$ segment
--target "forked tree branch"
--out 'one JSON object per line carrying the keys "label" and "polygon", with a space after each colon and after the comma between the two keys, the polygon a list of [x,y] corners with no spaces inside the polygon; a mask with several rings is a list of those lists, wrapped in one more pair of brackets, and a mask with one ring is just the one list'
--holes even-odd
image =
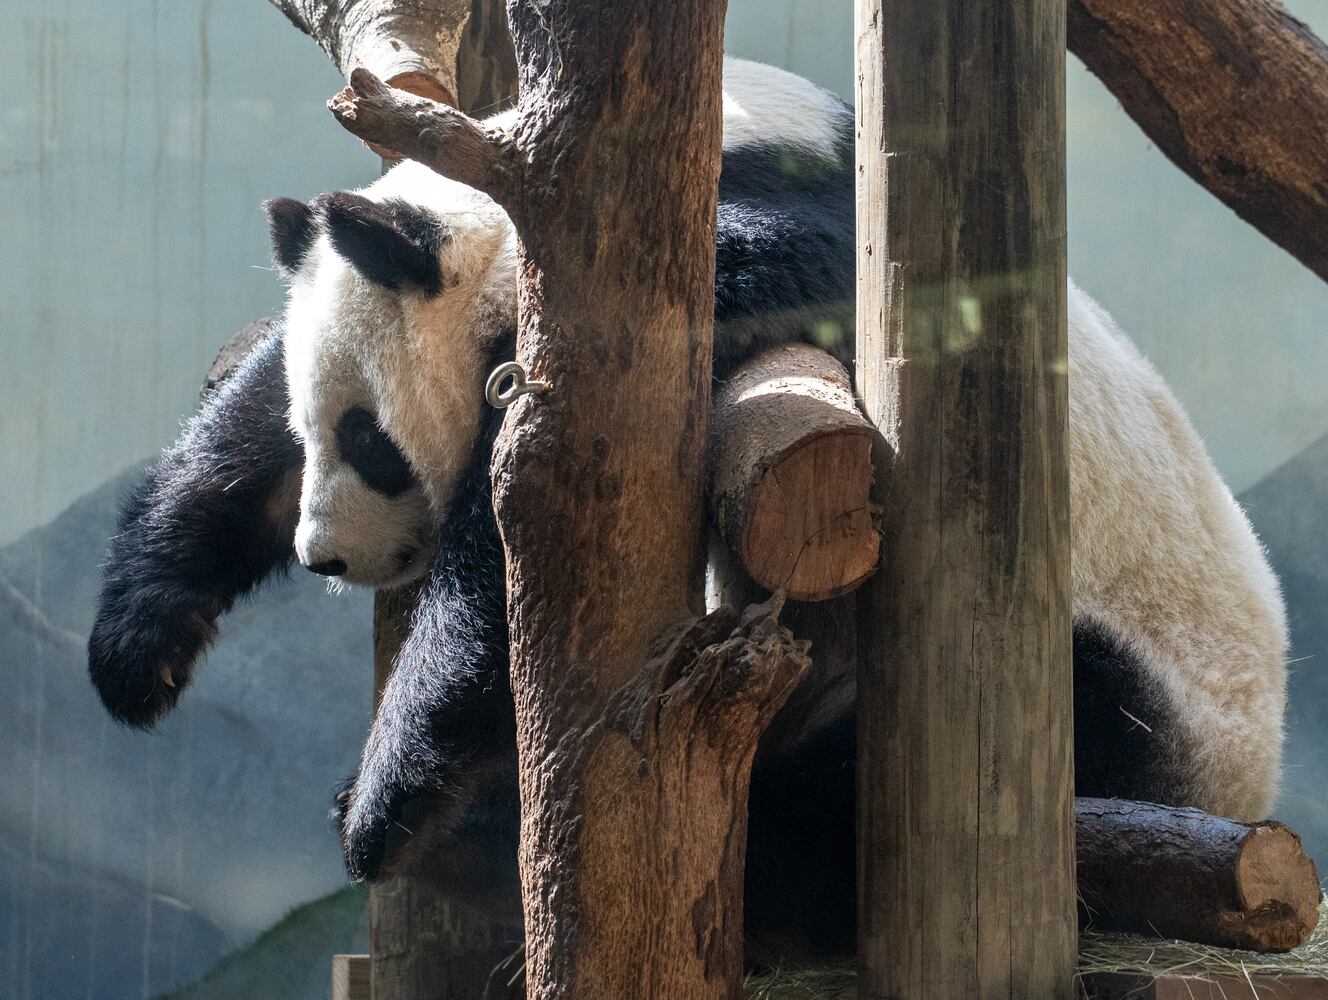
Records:
{"label": "forked tree branch", "polygon": [[470,7],[448,0],[352,0],[270,0],[299,29],[310,36],[325,50],[345,79],[356,66],[365,66],[395,87],[448,103],[457,103],[458,90],[456,74],[458,48],[471,13]]}
{"label": "forked tree branch", "polygon": [[507,208],[520,169],[511,138],[444,104],[389,87],[367,69],[357,68],[350,74],[350,84],[327,103],[339,123],[357,137],[417,161],[447,177],[486,193]]}

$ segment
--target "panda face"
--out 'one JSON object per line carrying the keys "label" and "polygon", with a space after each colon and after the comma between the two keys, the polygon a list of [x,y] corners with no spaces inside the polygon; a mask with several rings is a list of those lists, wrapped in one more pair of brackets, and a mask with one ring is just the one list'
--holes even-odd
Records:
{"label": "panda face", "polygon": [[302,564],[313,571],[351,583],[375,587],[396,587],[417,578],[427,569],[434,542],[434,521],[420,480],[401,448],[380,424],[373,392],[353,367],[340,364],[303,373],[300,407],[292,410],[292,419],[305,451],[300,517],[295,536],[296,554]]}
{"label": "panda face", "polygon": [[295,548],[300,562],[311,570],[365,586],[395,587],[419,577],[429,565],[458,480],[478,436],[484,381],[497,337],[511,326],[515,310],[515,240],[505,214],[481,195],[420,168],[404,171],[398,167],[362,194],[327,194],[309,205],[285,200],[268,204],[276,264],[290,286],[285,342],[291,426],[304,445],[305,459]]}

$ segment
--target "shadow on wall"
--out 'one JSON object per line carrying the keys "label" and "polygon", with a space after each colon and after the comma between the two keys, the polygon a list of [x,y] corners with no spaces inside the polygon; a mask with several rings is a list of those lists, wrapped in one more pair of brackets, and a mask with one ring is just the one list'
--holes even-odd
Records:
{"label": "shadow on wall", "polygon": [[150,998],[199,978],[223,955],[246,944],[295,906],[345,885],[335,832],[327,817],[336,784],[354,772],[371,705],[371,600],[365,593],[329,598],[322,583],[299,570],[223,620],[221,642],[203,664],[181,708],[148,734],[111,723],[87,681],[85,645],[99,581],[98,564],[114,526],[116,504],[133,478],[123,475],[81,499],[58,518],[0,551],[0,657],[7,688],[0,700],[0,759],[8,763],[0,791],[0,973],[11,1000]]}
{"label": "shadow on wall", "polygon": [[1290,677],[1285,770],[1282,792],[1273,814],[1301,834],[1322,875],[1328,876],[1328,710],[1328,439],[1326,435],[1242,493],[1240,497],[1282,583],[1291,629]]}

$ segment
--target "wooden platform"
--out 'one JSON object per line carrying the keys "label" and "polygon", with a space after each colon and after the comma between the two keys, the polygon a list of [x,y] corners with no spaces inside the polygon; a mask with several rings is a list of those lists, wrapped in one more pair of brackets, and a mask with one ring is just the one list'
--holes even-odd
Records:
{"label": "wooden platform", "polygon": [[[1178,941],[1085,931],[1080,936],[1080,972],[1076,979],[1078,1000],[1328,1000],[1328,903],[1324,903],[1316,930],[1306,944],[1286,954],[1259,954],[1201,946]],[[788,970],[775,975],[753,977],[748,981],[747,1000],[857,1000],[857,985],[852,967]],[[368,955],[336,955],[332,964],[332,1000],[370,1000]],[[469,995],[454,1000],[483,1000]]]}
{"label": "wooden platform", "polygon": [[1328,996],[1328,978],[1302,975],[1283,975],[1260,972],[1246,976],[1230,974],[1194,976],[1177,974],[1166,974],[1156,977],[1139,973],[1094,973],[1079,976],[1079,1000],[1326,1000]]}

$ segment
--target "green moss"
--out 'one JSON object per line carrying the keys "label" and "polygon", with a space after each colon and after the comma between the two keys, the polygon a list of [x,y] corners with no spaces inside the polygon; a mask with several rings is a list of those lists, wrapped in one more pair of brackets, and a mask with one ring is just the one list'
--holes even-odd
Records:
{"label": "green moss", "polygon": [[246,947],[222,959],[203,979],[188,987],[158,998],[162,1000],[325,1000],[330,994],[331,956],[336,953],[367,953],[367,890],[358,886],[350,886],[297,908]]}

